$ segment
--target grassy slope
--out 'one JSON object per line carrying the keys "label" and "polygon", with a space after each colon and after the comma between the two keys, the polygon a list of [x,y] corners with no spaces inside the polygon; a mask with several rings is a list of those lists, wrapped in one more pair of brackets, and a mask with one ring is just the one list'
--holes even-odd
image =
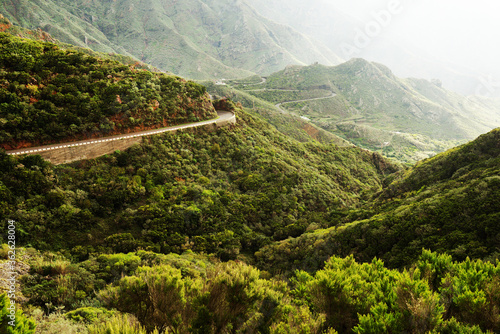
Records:
{"label": "grassy slope", "polygon": [[314,140],[324,143],[332,143],[341,146],[351,146],[351,144],[343,139],[308,122],[300,117],[281,112],[272,104],[247,93],[247,92],[235,89],[231,87],[223,85],[216,85],[211,82],[202,82],[207,88],[208,92],[214,96],[227,97],[242,104],[246,108],[252,109],[253,113],[258,114],[284,134],[302,142]]}
{"label": "grassy slope", "polygon": [[134,65],[135,68],[146,69],[152,72],[160,72],[160,70],[150,65],[146,64],[131,56],[121,54],[100,52],[84,47],[61,42],[48,33],[40,29],[31,30],[13,24],[0,13],[0,32],[5,32],[14,36],[24,38],[32,39],[32,40],[48,42],[56,44],[62,49],[68,50],[69,49],[78,51],[97,58],[114,60],[127,65]]}

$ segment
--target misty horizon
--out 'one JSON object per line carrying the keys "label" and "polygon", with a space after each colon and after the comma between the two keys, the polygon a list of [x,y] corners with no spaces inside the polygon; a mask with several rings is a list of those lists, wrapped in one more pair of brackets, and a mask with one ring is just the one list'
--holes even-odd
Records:
{"label": "misty horizon", "polygon": [[[405,0],[359,0],[350,2],[333,0],[317,0],[306,3],[292,1],[269,5],[281,9],[274,11],[260,10],[261,15],[290,25],[299,31],[323,42],[346,61],[352,58],[363,58],[389,66],[397,76],[442,80],[447,87],[465,94],[489,95],[498,96],[500,92],[500,46],[497,42],[500,29],[500,22],[496,16],[500,9],[500,3],[488,0],[475,3],[446,0],[440,2]],[[262,0],[248,0],[258,10],[264,6]]]}

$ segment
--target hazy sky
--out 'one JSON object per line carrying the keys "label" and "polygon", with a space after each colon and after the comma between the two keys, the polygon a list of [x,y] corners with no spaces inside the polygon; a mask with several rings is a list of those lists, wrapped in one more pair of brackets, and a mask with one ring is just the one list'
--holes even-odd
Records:
{"label": "hazy sky", "polygon": [[392,36],[397,35],[404,40],[411,40],[416,47],[426,51],[431,55],[444,60],[474,68],[487,72],[491,71],[500,72],[500,1],[487,0],[366,0],[325,0],[340,9],[364,22],[372,21],[374,12],[388,9],[391,2],[400,4],[400,10],[398,14],[394,15],[389,25],[385,27],[384,34]]}

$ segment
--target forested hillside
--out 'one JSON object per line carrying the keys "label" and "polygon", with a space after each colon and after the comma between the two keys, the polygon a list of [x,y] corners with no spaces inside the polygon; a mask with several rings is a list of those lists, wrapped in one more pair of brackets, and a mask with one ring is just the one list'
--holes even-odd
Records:
{"label": "forested hillside", "polygon": [[[344,148],[316,143],[300,143],[283,135],[256,117],[238,109],[238,124],[212,133],[201,130],[158,136],[128,150],[95,160],[54,167],[35,156],[20,158],[1,155],[2,215],[15,220],[23,243],[36,247],[18,251],[22,266],[21,291],[32,306],[43,309],[26,311],[28,319],[33,318],[41,329],[71,328],[101,334],[112,328],[141,328],[142,333],[156,329],[186,333],[222,333],[236,329],[264,333],[383,332],[405,330],[416,333],[497,332],[500,324],[498,296],[499,266],[486,261],[465,259],[465,255],[489,259],[496,259],[498,200],[498,131],[494,131],[465,146],[425,162],[405,172],[377,155],[357,148]],[[422,246],[453,254],[451,256],[423,251]],[[386,259],[389,270],[374,255]],[[51,235],[50,243],[44,236]]]}
{"label": "forested hillside", "polygon": [[[23,223],[30,232],[25,241],[41,249],[78,249],[86,254],[96,251],[130,251],[139,247],[164,252],[181,252],[187,249],[218,254],[224,258],[235,258],[241,251],[250,254],[272,241],[299,235],[308,229],[327,227],[335,223],[336,211],[346,208],[358,206],[374,192],[381,190],[383,175],[397,171],[396,167],[377,154],[354,148],[343,148],[315,143],[300,143],[279,133],[263,121],[240,110],[238,114],[238,126],[208,134],[200,130],[195,133],[174,134],[151,138],[144,144],[108,157],[67,166],[53,167],[35,156],[29,156],[17,162],[14,157],[3,155],[2,170],[7,171],[1,176],[4,187],[3,214]],[[49,244],[43,236],[52,232],[53,238]],[[19,162],[24,166],[21,171],[16,168]],[[31,204],[25,207],[27,198]]]}
{"label": "forested hillside", "polygon": [[346,214],[338,226],[305,234],[297,238],[270,245],[256,254],[262,267],[275,272],[293,267],[313,271],[321,267],[326,259],[333,254],[341,256],[352,254],[360,261],[369,261],[375,256],[381,258],[389,267],[398,268],[410,265],[417,257],[422,248],[448,253],[458,260],[464,260],[468,257],[488,259],[495,261],[499,257],[498,242],[500,235],[500,229],[498,224],[500,217],[500,131],[496,129],[472,142],[419,163],[413,168],[389,179],[394,178],[370,205]]}
{"label": "forested hillside", "polygon": [[20,38],[4,33],[0,33],[0,119],[2,127],[0,131],[0,146],[9,149],[97,137],[196,121],[216,117],[216,113],[203,86],[174,76],[137,69],[132,65],[124,65],[112,60],[104,60],[71,49],[65,50],[52,43]]}

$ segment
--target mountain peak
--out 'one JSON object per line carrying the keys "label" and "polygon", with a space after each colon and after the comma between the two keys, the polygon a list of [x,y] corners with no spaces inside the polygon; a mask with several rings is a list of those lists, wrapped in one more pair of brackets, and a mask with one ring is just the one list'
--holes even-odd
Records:
{"label": "mountain peak", "polygon": [[360,74],[371,75],[383,75],[392,78],[396,78],[392,72],[389,68],[384,65],[377,63],[369,61],[363,58],[353,58],[348,61],[344,63],[337,66],[337,68],[342,69],[349,69],[350,72],[355,71],[356,75],[362,75]]}

